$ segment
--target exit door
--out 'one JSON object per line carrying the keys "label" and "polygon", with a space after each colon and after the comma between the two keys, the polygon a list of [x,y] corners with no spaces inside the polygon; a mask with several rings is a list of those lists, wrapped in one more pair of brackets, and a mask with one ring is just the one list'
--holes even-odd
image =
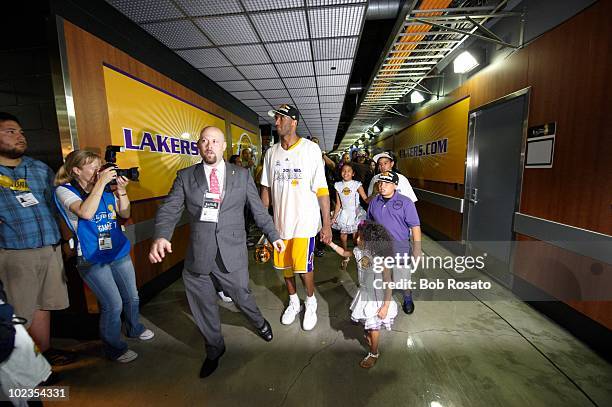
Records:
{"label": "exit door", "polygon": [[518,211],[522,179],[529,94],[529,90],[525,89],[469,113],[469,120],[465,194],[466,208],[463,225],[463,236],[468,256],[486,255],[486,272],[508,287],[512,286],[511,264],[514,233],[513,228],[514,213]]}

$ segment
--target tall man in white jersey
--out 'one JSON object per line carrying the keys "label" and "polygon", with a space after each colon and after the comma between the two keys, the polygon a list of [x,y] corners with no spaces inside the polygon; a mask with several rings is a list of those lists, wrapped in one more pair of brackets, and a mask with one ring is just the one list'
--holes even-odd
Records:
{"label": "tall man in white jersey", "polygon": [[264,206],[273,205],[275,226],[286,245],[286,250],[280,253],[274,252],[274,267],[283,270],[289,298],[289,303],[282,316],[281,322],[286,325],[293,323],[301,308],[296,289],[295,273],[299,274],[306,289],[305,312],[303,322],[303,330],[312,330],[317,322],[317,303],[314,293],[313,257],[315,248],[315,237],[320,229],[320,240],[325,243],[331,242],[330,209],[329,193],[324,172],[321,149],[317,145],[309,140],[299,137],[296,133],[300,112],[294,107],[286,104],[267,113],[275,119],[276,129],[280,138],[280,142],[271,147],[265,155],[261,181],[261,196]]}

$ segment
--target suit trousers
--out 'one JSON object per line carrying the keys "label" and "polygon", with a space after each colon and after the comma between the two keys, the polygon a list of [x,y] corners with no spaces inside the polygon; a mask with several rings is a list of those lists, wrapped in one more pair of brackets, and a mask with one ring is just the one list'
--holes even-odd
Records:
{"label": "suit trousers", "polygon": [[248,270],[228,273],[224,266],[219,252],[217,252],[215,266],[211,274],[205,274],[195,273],[187,270],[183,270],[183,279],[189,305],[193,316],[198,327],[205,339],[206,345],[207,358],[215,360],[225,347],[222,334],[217,292],[214,285],[212,274],[217,280],[224,292],[231,297],[234,303],[245,315],[255,328],[261,328],[264,323],[264,318],[257,306],[251,291],[248,286],[249,282]]}

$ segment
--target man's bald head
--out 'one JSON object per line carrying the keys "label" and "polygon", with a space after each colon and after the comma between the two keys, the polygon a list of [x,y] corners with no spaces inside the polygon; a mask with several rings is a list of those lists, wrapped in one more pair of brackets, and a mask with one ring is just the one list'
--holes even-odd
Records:
{"label": "man's bald head", "polygon": [[214,126],[207,126],[201,130],[198,142],[198,149],[205,163],[211,165],[216,165],[223,157],[223,153],[227,146],[225,139],[225,136],[222,130]]}
{"label": "man's bald head", "polygon": [[205,134],[216,134],[221,136],[224,142],[225,140],[225,135],[221,129],[215,126],[205,126],[200,132],[199,140],[198,141],[202,139]]}

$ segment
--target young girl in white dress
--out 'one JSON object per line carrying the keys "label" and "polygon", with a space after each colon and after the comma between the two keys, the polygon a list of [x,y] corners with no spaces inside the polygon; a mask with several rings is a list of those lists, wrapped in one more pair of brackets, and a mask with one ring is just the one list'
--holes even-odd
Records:
{"label": "young girl in white dress", "polygon": [[357,236],[357,245],[352,251],[343,249],[332,242],[329,246],[337,253],[343,257],[354,255],[356,259],[359,279],[359,289],[350,307],[351,311],[351,319],[364,325],[365,337],[369,347],[369,351],[359,364],[363,368],[372,368],[379,358],[378,346],[381,327],[390,330],[398,311],[397,305],[392,298],[392,290],[383,283],[392,281],[392,271],[382,266],[384,257],[393,256],[392,239],[382,225],[368,221],[363,221],[359,224]]}
{"label": "young girl in white dress", "polygon": [[[367,197],[361,182],[353,180],[354,171],[349,161],[343,165],[341,172],[342,181],[334,183],[334,187],[336,191],[336,201],[332,223],[333,228],[340,231],[341,245],[343,249],[347,250],[347,235],[352,233],[354,245],[358,225],[360,221],[366,218],[366,213],[360,205],[359,196],[365,201]],[[342,269],[346,268],[349,258],[347,257],[342,260]]]}

